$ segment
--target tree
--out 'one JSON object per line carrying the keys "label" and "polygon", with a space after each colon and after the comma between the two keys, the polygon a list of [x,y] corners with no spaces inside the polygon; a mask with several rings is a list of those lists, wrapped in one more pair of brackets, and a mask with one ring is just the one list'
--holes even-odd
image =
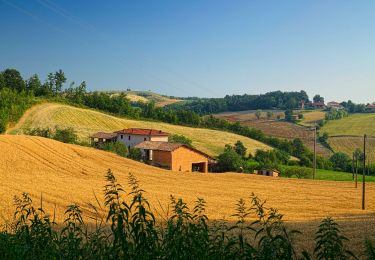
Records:
{"label": "tree", "polygon": [[243,158],[247,157],[246,156],[246,153],[247,149],[242,142],[238,140],[234,145],[234,148],[235,152]]}
{"label": "tree", "polygon": [[42,85],[37,74],[33,74],[26,82],[26,88],[29,93],[38,93],[38,91],[40,91]]}
{"label": "tree", "polygon": [[330,161],[332,162],[334,168],[337,169],[344,171],[348,168],[349,162],[351,161],[350,157],[347,154],[340,152],[336,153],[335,153],[330,157]]}
{"label": "tree", "polygon": [[218,156],[217,163],[218,170],[223,172],[232,171],[239,171],[243,165],[243,162],[241,158],[236,152],[231,145],[226,145],[224,149],[224,152]]}
{"label": "tree", "polygon": [[255,113],[256,118],[259,120],[261,116],[262,111],[261,110],[257,110]]}
{"label": "tree", "polygon": [[61,93],[62,91],[62,86],[66,81],[67,80],[63,71],[60,69],[54,73],[54,79],[55,85],[54,94],[56,95]]}
{"label": "tree", "polygon": [[294,119],[293,114],[294,114],[293,110],[289,109],[284,112],[285,114],[285,120],[289,122],[294,122]]}
{"label": "tree", "polygon": [[15,69],[6,69],[3,73],[3,75],[5,83],[5,87],[7,87],[15,90],[19,92],[25,90],[25,83],[20,73],[20,72]]}
{"label": "tree", "polygon": [[267,115],[268,120],[270,120],[272,118],[273,114],[273,112],[269,111],[268,110]]}
{"label": "tree", "polygon": [[179,143],[184,144],[190,147],[192,147],[192,140],[182,135],[178,135],[177,134],[173,135],[169,136],[169,137],[168,141],[174,143]]}
{"label": "tree", "polygon": [[321,96],[317,94],[317,96],[316,94],[313,98],[313,101],[316,103],[320,102],[324,103],[324,98]]}
{"label": "tree", "polygon": [[6,87],[5,80],[3,73],[4,72],[0,72],[0,89],[5,88]]}

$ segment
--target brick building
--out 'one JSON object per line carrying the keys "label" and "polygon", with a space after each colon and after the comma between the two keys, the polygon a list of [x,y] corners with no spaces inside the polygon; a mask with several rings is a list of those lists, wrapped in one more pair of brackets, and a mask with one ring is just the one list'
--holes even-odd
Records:
{"label": "brick building", "polygon": [[135,146],[143,151],[145,161],[152,165],[167,169],[174,171],[189,172],[194,172],[194,171],[206,173],[208,172],[208,165],[212,158],[208,155],[198,150],[183,144],[165,142],[155,141],[145,141]]}

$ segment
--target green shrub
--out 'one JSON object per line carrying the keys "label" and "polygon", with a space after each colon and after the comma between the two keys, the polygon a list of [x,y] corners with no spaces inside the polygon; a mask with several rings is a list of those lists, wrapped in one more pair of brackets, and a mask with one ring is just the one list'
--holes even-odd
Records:
{"label": "green shrub", "polygon": [[33,128],[35,129],[28,130],[27,129],[26,134],[34,136],[39,136],[47,138],[52,138],[53,136],[53,134],[50,128]]}
{"label": "green shrub", "polygon": [[192,145],[192,140],[183,135],[179,135],[176,134],[169,136],[168,141],[174,143],[179,143],[184,144],[190,147],[194,147]]}
{"label": "green shrub", "polygon": [[295,177],[299,179],[311,179],[313,174],[313,169],[305,167],[295,166],[281,166],[279,167],[280,171],[280,175],[284,177],[289,177],[287,178]]}
{"label": "green shrub", "polygon": [[123,157],[127,157],[129,153],[128,148],[123,143],[119,142],[115,141],[117,142],[107,142],[99,145],[98,148],[102,150],[109,151],[117,154]]}
{"label": "green shrub", "polygon": [[73,128],[69,128],[63,129],[56,128],[53,138],[54,139],[61,142],[68,143],[73,143],[71,144],[77,143],[78,136]]}
{"label": "green shrub", "polygon": [[141,150],[137,148],[131,147],[129,150],[128,158],[139,161],[141,161],[143,156],[142,157],[142,153]]}

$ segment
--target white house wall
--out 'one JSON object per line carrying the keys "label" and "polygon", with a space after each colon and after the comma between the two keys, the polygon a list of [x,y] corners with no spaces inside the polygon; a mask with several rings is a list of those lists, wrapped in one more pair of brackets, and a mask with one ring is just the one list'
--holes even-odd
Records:
{"label": "white house wall", "polygon": [[[136,135],[122,134],[118,134],[117,136],[117,140],[118,142],[122,142],[124,144],[128,147],[133,147],[136,145],[145,141],[163,141],[168,142],[168,137],[166,136],[151,136],[151,137],[147,135]],[[129,141],[129,137],[130,135],[130,139]]]}

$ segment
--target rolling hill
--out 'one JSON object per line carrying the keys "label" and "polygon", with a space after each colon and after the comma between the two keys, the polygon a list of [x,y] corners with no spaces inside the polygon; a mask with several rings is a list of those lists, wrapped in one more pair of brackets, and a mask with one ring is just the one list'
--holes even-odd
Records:
{"label": "rolling hill", "polygon": [[338,120],[328,121],[321,130],[321,133],[327,132],[329,136],[328,142],[334,151],[339,151],[344,152],[351,156],[355,149],[359,148],[363,151],[363,135],[365,134],[369,135],[367,151],[371,162],[375,161],[375,118],[375,114],[353,114],[348,117]]}
{"label": "rolling hill", "polygon": [[160,106],[164,106],[183,101],[178,99],[172,98],[162,95],[149,91],[125,91],[121,92],[111,92],[112,95],[118,95],[122,93],[126,94],[130,101],[135,102],[142,102],[146,103],[147,102],[154,101],[156,105]]}
{"label": "rolling hill", "polygon": [[16,126],[9,130],[8,132],[15,134],[23,133],[27,129],[35,128],[39,127],[43,128],[47,127],[52,128],[58,126],[63,128],[72,127],[76,130],[80,139],[89,142],[89,135],[99,131],[113,131],[131,127],[152,128],[162,130],[172,134],[178,134],[183,135],[191,139],[195,147],[210,155],[215,156],[223,151],[225,144],[233,144],[238,140],[242,141],[247,148],[249,152],[253,153],[258,149],[271,149],[271,147],[252,139],[231,133],[221,131],[198,128],[194,128],[174,125],[164,123],[149,121],[144,121],[125,119],[112,116],[92,110],[79,108],[61,104],[49,103],[45,103],[33,107],[25,113]]}
{"label": "rolling hill", "polygon": [[252,192],[267,200],[267,204],[280,210],[285,216],[286,221],[292,226],[304,231],[307,238],[301,242],[311,248],[311,239],[320,219],[327,216],[335,217],[343,226],[345,234],[352,239],[353,247],[360,246],[365,236],[370,234],[373,227],[372,214],[375,209],[375,184],[371,183],[367,184],[367,211],[360,210],[360,202],[361,194],[360,189],[354,189],[352,182],[317,181],[266,177],[234,173],[216,174],[182,173],[169,171],[153,167],[106,152],[91,148],[61,143],[53,140],[39,137],[6,135],[0,135],[0,222],[10,218],[13,211],[13,195],[18,195],[23,192],[29,192],[37,206],[42,196],[43,206],[51,214],[56,208],[56,221],[62,223],[64,207],[72,203],[77,203],[83,207],[85,215],[90,213],[88,202],[97,205],[95,195],[101,203],[103,196],[104,175],[109,168],[113,170],[119,181],[128,190],[126,185],[128,174],[132,173],[140,182],[140,186],[146,191],[145,195],[153,206],[153,210],[161,215],[165,214],[170,195],[182,197],[191,207],[198,197],[203,198],[207,201],[207,214],[210,219],[214,219],[232,221],[238,198],[248,198]]}
{"label": "rolling hill", "polygon": [[[249,110],[250,111],[228,112],[217,114],[214,116],[225,119],[232,122],[239,122],[243,125],[251,127],[260,130],[267,135],[275,137],[280,138],[291,140],[295,138],[300,138],[304,143],[308,147],[312,150],[314,145],[313,132],[309,129],[307,127],[288,122],[277,120],[275,120],[277,117],[284,118],[284,111],[271,111],[273,114],[271,119],[267,119],[266,111],[262,111],[260,119],[257,119],[255,115],[255,111]],[[328,156],[331,152],[326,148],[318,143],[317,148],[317,152],[319,155]],[[320,113],[316,114],[315,112],[307,112],[303,114],[306,115],[314,113],[314,115],[306,116],[307,122],[312,122],[309,120],[315,120],[320,116]]]}

